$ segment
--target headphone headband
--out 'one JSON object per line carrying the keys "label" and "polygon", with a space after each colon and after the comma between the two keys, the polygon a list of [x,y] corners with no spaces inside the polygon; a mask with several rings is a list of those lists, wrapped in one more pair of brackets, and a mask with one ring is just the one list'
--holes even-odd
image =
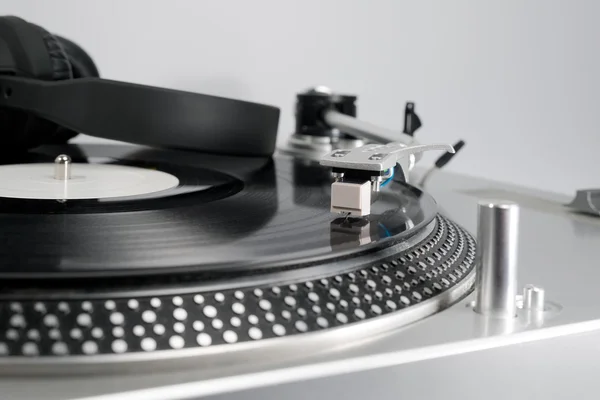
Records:
{"label": "headphone headband", "polygon": [[186,149],[241,156],[269,156],[274,152],[279,118],[279,109],[271,106],[220,97],[173,90],[95,78],[85,78],[57,81],[48,81],[0,75],[0,106],[27,111],[67,128],[93,136],[153,146]]}
{"label": "headphone headband", "polygon": [[[16,17],[0,17],[0,106],[11,117],[4,120],[26,122],[20,126],[10,125],[5,135],[14,135],[11,141],[29,143],[28,147],[50,141],[55,133],[53,124],[36,124],[38,117],[52,122],[63,128],[97,137],[153,146],[186,149],[221,154],[247,156],[270,156],[275,149],[280,109],[271,106],[214,96],[101,79],[90,57],[74,43],[51,34],[42,28]],[[65,76],[60,69],[66,66],[76,72]]]}

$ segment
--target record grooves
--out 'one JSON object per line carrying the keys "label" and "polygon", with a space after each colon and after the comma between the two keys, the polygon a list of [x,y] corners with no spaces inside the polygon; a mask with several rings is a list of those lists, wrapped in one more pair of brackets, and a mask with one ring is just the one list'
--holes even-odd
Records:
{"label": "record grooves", "polygon": [[[155,151],[144,154],[144,161],[138,164],[175,173],[182,183],[177,189],[160,193],[153,199],[100,202],[77,200],[62,203],[50,200],[33,200],[21,209],[19,199],[4,199],[0,202],[3,236],[8,239],[0,253],[0,277],[25,279],[38,278],[86,278],[149,274],[205,273],[216,275],[227,272],[237,274],[272,268],[285,268],[296,265],[332,260],[389,245],[385,243],[409,237],[431,222],[435,214],[435,203],[431,197],[412,187],[399,183],[375,205],[375,211],[368,219],[357,221],[340,219],[329,213],[328,202],[330,179],[328,175],[318,177],[313,173],[315,167],[284,157],[269,161],[242,177],[214,168],[210,170],[194,163],[181,157],[155,161],[149,155],[163,152]],[[136,157],[121,147],[108,156],[130,165],[137,164]],[[84,148],[90,158],[107,155],[102,148],[90,146]],[[246,163],[245,159],[228,160],[227,169],[236,168],[235,164]]]}

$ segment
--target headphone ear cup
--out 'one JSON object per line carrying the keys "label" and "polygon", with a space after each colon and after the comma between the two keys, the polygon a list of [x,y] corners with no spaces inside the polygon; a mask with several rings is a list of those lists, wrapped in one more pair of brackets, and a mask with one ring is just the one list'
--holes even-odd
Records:
{"label": "headphone ear cup", "polygon": [[[99,77],[99,73],[97,68],[91,57],[79,46],[75,43],[67,39],[54,34],[53,36],[57,43],[64,52],[72,71],[72,78]],[[78,132],[73,131],[59,126],[57,131],[52,135],[50,137],[50,141],[46,141],[46,143],[53,144],[61,144],[65,143],[69,140],[78,135]]]}
{"label": "headphone ear cup", "polygon": [[99,72],[93,60],[88,53],[75,43],[63,37],[56,35],[53,37],[55,37],[67,56],[73,72],[73,78],[96,77],[100,77]]}
{"label": "headphone ear cup", "polygon": [[[52,143],[57,141],[57,137],[64,129],[52,122],[22,111],[14,110],[0,110],[0,126],[7,127],[7,131],[19,133],[14,135],[9,135],[4,139],[9,141],[1,152],[6,153],[13,151],[24,151],[45,143]],[[33,75],[34,78],[56,80],[73,79],[72,69],[66,54],[57,39],[42,27],[18,19],[16,27],[21,32],[26,32],[31,40],[35,39],[38,43],[42,44],[47,54],[48,63],[42,76]],[[23,47],[24,52],[32,51],[27,47]],[[31,56],[29,60],[36,60],[36,56]]]}
{"label": "headphone ear cup", "polygon": [[[10,117],[16,121],[20,121],[24,133],[23,142],[21,146],[24,145],[26,149],[38,146],[40,144],[58,144],[65,143],[70,139],[76,136],[78,133],[64,128],[59,125],[44,119],[29,115],[25,122],[22,121],[23,116],[15,115]],[[73,71],[68,58],[59,40],[49,32],[40,26],[31,24],[40,34],[49,56],[52,69],[51,79],[55,81],[69,79],[73,79]]]}
{"label": "headphone ear cup", "polygon": [[73,79],[73,74],[72,67],[67,55],[58,38],[53,35],[40,26],[34,25],[40,32],[49,55],[52,67],[52,80],[58,80]]}

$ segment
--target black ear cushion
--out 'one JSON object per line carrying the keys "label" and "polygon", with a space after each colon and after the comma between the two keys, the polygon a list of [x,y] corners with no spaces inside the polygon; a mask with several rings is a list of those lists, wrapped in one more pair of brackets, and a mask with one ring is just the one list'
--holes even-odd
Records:
{"label": "black ear cushion", "polygon": [[72,67],[74,78],[91,77],[99,77],[99,72],[93,60],[85,50],[75,43],[65,38],[55,35],[54,37],[57,39],[67,56]]}
{"label": "black ear cushion", "polygon": [[52,64],[52,80],[57,80],[72,79],[73,75],[72,68],[66,53],[58,39],[53,35],[41,27],[34,25],[40,31]]}
{"label": "black ear cushion", "polygon": [[[90,56],[79,46],[75,43],[65,38],[55,35],[54,36],[67,57],[72,69],[73,78],[99,77],[98,69]],[[79,133],[61,127],[45,142],[51,144],[61,144],[66,142],[77,135]]]}
{"label": "black ear cushion", "polygon": [[[30,116],[25,124],[24,145],[30,148],[42,143],[46,144],[65,143],[71,138],[77,135],[77,133],[63,128],[56,124],[46,120],[32,116]],[[44,43],[50,59],[52,71],[51,80],[64,80],[73,78],[73,72],[68,57],[57,38],[43,28],[34,24],[30,24],[39,32]]]}

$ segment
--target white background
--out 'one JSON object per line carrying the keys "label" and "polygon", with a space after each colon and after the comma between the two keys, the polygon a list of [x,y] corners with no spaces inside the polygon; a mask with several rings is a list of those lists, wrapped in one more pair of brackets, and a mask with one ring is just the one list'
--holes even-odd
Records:
{"label": "white background", "polygon": [[359,117],[392,128],[401,128],[404,102],[412,99],[425,125],[418,133],[422,142],[467,140],[467,147],[447,166],[451,170],[569,194],[579,187],[600,187],[599,135],[600,57],[600,2],[592,0],[505,0],[501,1],[399,0],[241,0],[235,1],[133,0],[71,1],[0,0],[0,13],[19,16],[82,44],[96,61],[103,77],[235,97],[277,105],[283,108],[278,140],[282,144],[293,129],[293,105],[296,92],[316,84],[325,84],[339,91],[359,94]]}

